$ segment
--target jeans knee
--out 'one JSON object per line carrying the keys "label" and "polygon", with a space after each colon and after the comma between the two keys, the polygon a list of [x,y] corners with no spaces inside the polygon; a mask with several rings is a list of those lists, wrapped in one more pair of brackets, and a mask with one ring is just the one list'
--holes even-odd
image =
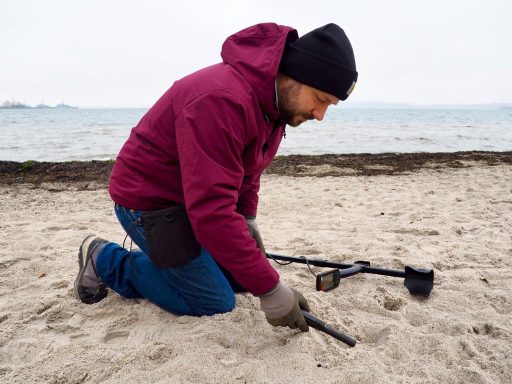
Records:
{"label": "jeans knee", "polygon": [[236,306],[236,300],[234,294],[232,294],[226,302],[225,302],[223,307],[222,308],[222,312],[219,313],[222,313],[231,312]]}
{"label": "jeans knee", "polygon": [[202,316],[211,316],[216,314],[220,314],[230,312],[236,307],[236,300],[234,294],[231,294],[221,300],[215,300],[215,302],[210,302],[208,306],[198,311],[197,315]]}

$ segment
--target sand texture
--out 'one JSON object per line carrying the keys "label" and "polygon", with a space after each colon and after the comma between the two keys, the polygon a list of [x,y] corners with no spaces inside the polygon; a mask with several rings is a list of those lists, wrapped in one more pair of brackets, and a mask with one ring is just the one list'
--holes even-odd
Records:
{"label": "sand texture", "polygon": [[359,341],[353,349],[314,329],[305,334],[282,328],[267,325],[257,299],[249,295],[237,295],[237,309],[227,314],[199,318],[174,316],[143,300],[126,300],[111,291],[105,300],[95,305],[84,305],[73,298],[72,288],[77,268],[77,249],[83,238],[91,232],[122,244],[124,234],[113,213],[113,205],[104,187],[91,190],[67,184],[5,184],[0,187],[1,236],[0,243],[0,383],[425,383],[512,383],[512,165],[474,164],[468,168],[426,169],[400,175],[303,177],[263,175],[258,221],[268,252],[347,262],[366,259],[376,266],[401,269],[409,265],[433,268],[436,275],[434,289],[428,299],[411,296],[398,278],[364,274],[345,279],[340,287],[330,292],[315,292],[314,278],[304,265],[276,266],[286,284],[303,292],[317,316]]}

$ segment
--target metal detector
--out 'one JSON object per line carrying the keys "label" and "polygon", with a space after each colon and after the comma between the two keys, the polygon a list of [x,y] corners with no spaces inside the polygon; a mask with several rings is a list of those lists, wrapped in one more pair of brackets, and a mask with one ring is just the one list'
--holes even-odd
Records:
{"label": "metal detector", "polygon": [[316,289],[319,291],[329,291],[339,286],[341,279],[361,273],[366,273],[382,275],[401,278],[404,278],[404,285],[412,295],[428,296],[433,288],[434,274],[432,269],[417,268],[405,266],[404,270],[397,270],[374,267],[372,267],[368,261],[358,261],[353,264],[346,264],[322,260],[308,259],[304,257],[296,257],[266,253],[266,257],[278,261],[293,262],[321,267],[336,268],[329,271],[318,273],[316,276]]}
{"label": "metal detector", "polygon": [[[370,262],[366,261],[357,261],[353,264],[346,264],[333,262],[326,260],[307,259],[306,257],[296,257],[266,253],[266,257],[275,261],[281,265],[280,261],[290,263],[294,262],[303,264],[321,267],[334,268],[334,269],[316,274],[316,290],[325,292],[334,289],[339,286],[341,279],[361,273],[368,273],[403,278],[405,287],[409,290],[410,294],[424,296],[428,297],[433,287],[434,273],[432,269],[417,268],[405,266],[404,271],[374,267],[370,266]],[[308,312],[302,311],[308,325],[337,339],[352,347],[356,345],[355,339],[336,330],[325,323]]]}

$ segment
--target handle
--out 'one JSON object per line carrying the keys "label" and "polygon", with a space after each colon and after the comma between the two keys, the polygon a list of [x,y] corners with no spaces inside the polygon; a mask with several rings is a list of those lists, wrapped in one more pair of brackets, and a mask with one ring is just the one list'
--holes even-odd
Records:
{"label": "handle", "polygon": [[353,347],[357,344],[355,339],[336,330],[328,325],[327,324],[310,313],[302,310],[302,312],[308,325],[335,338],[352,347]]}

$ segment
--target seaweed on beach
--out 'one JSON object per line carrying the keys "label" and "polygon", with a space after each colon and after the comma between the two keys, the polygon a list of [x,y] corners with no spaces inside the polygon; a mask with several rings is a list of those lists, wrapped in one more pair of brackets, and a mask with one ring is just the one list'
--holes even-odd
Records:
{"label": "seaweed on beach", "polygon": [[299,155],[279,156],[275,158],[271,166],[267,169],[267,173],[291,176],[355,176],[398,175],[410,173],[426,168],[432,169],[455,168],[461,168],[479,165],[493,166],[503,164],[512,164],[512,152],[496,152],[470,151],[468,152],[440,153],[428,153],[424,152],[412,153],[353,154],[329,154],[312,156],[306,155]]}
{"label": "seaweed on beach", "polygon": [[103,187],[107,185],[109,177],[114,161],[101,161],[97,160],[87,161],[47,162],[39,162],[31,160],[23,162],[0,161],[0,184],[31,184],[36,187],[44,183],[53,183],[80,184],[81,187],[87,188],[89,184],[94,184],[95,187]]}
{"label": "seaweed on beach", "polygon": [[[470,152],[440,153],[395,153],[373,154],[338,154],[277,156],[265,173],[295,177],[312,176],[318,177],[333,176],[356,176],[401,175],[411,173],[423,169],[429,169],[440,170],[448,168],[461,168],[475,166],[494,166],[502,164],[512,164],[512,152],[494,152],[472,151]],[[0,181],[1,185],[28,184],[37,187],[45,183],[61,183],[73,185],[80,189],[93,189],[106,187],[114,161],[98,161],[39,162],[30,160],[25,162],[0,161]]]}

